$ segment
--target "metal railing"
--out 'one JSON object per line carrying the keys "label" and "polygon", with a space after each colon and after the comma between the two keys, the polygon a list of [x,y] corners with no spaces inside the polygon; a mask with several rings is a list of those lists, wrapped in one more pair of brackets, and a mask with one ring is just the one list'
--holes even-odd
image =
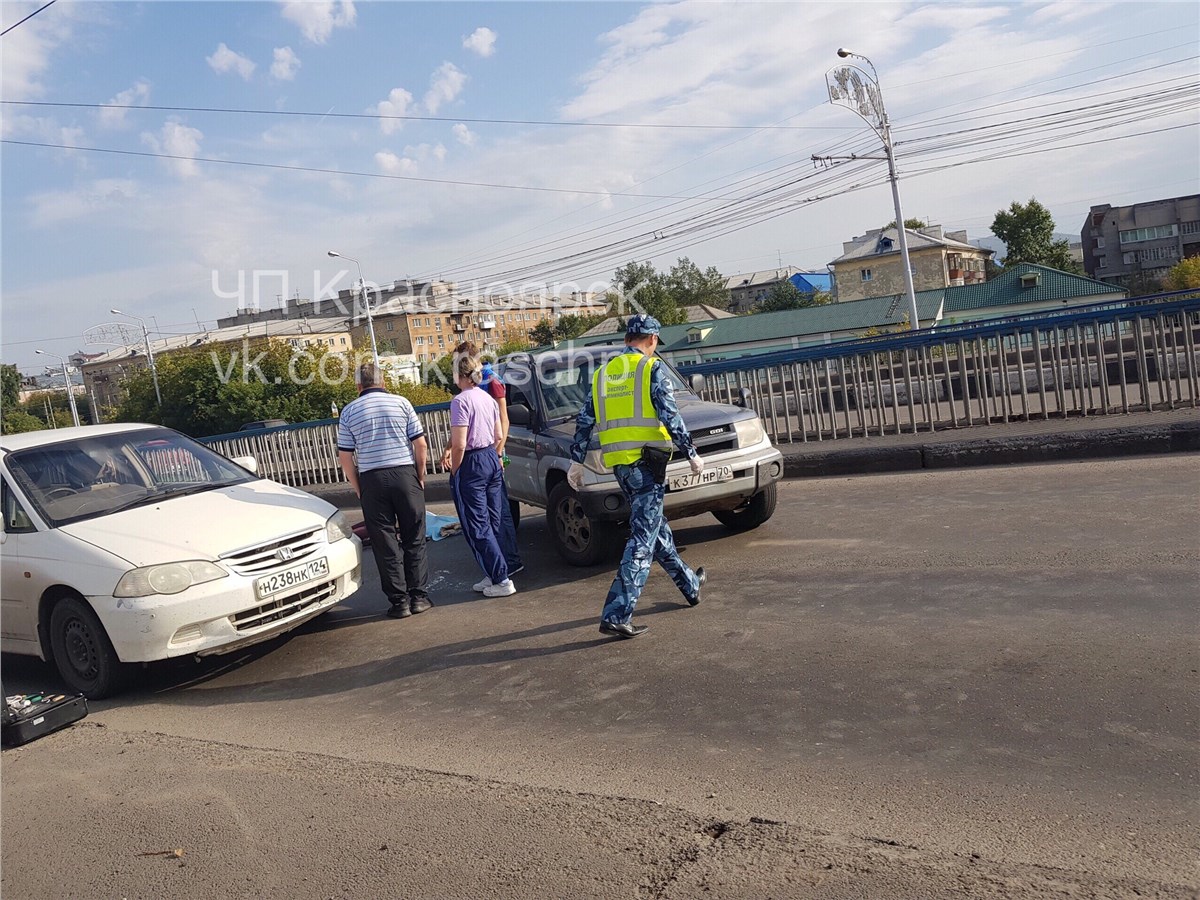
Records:
{"label": "metal railing", "polygon": [[[1168,295],[1076,308],[1066,313],[1048,313],[942,327],[681,367],[683,374],[704,374],[703,399],[731,404],[744,398],[777,444],[906,433],[1038,419],[1109,415],[1200,406],[1200,295]],[[254,456],[261,476],[294,485],[344,482],[337,455],[335,419],[256,431],[219,435],[200,440],[228,457]],[[429,447],[428,472],[433,473],[449,440],[449,403],[418,407]]]}
{"label": "metal railing", "polygon": [[1077,416],[1099,416],[1200,405],[1197,346],[1200,342],[1200,297],[1177,299],[1175,295],[1077,308],[1068,312],[947,326],[896,336],[883,336],[683,367],[683,373],[705,375],[704,399],[735,403],[741,398],[757,412],[776,443],[817,441]]}
{"label": "metal railing", "polygon": [[[255,458],[259,476],[295,486],[313,484],[339,483],[345,481],[338,459],[336,418],[248,432],[238,432],[201,438],[200,442],[229,458],[251,456]],[[439,471],[438,461],[450,440],[449,403],[415,407],[425,429],[429,453],[427,472]]]}

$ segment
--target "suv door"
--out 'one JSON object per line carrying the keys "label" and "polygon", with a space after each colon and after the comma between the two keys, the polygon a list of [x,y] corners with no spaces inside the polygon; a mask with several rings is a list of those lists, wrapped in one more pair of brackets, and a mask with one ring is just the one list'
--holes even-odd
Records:
{"label": "suv door", "polygon": [[505,478],[509,492],[514,498],[544,504],[538,479],[538,465],[536,449],[536,434],[533,428],[511,424],[511,410],[514,405],[523,405],[529,408],[533,423],[537,422],[536,392],[532,388],[528,369],[517,366],[509,366],[502,371],[502,379],[505,383],[507,403],[510,411],[510,426],[506,449],[510,462],[505,471]]}

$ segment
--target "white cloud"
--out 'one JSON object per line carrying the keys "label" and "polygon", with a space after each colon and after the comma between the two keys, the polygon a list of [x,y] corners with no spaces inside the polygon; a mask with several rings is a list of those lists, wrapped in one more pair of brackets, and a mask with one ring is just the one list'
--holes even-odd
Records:
{"label": "white cloud", "polygon": [[334,28],[354,26],[356,19],[356,12],[354,4],[351,0],[340,0],[340,2],[310,2],[310,0],[289,0],[283,3],[282,15],[300,28],[306,39],[315,44],[324,44],[330,36]]}
{"label": "white cloud", "polygon": [[484,58],[494,55],[497,33],[486,27],[479,27],[470,35],[463,39],[462,46]]}
{"label": "white cloud", "polygon": [[375,161],[379,170],[387,174],[412,174],[418,169],[416,160],[406,157],[401,157],[390,151],[380,151],[375,154]]}
{"label": "white cloud", "polygon": [[[75,35],[75,24],[82,24],[86,26],[104,18],[106,12],[97,4],[59,4],[64,8],[30,19],[3,37],[3,51],[0,55],[0,81],[3,85],[4,100],[21,100],[43,95],[44,88],[39,79],[50,67],[56,51],[61,47],[69,47]],[[6,2],[0,5],[0,22],[7,28],[38,8],[42,4]]]}
{"label": "white cloud", "polygon": [[278,81],[289,81],[294,80],[297,70],[301,67],[301,62],[292,49],[288,46],[280,48],[275,48],[273,52],[273,62],[271,68],[271,76]]}
{"label": "white cloud", "polygon": [[167,160],[170,169],[181,177],[194,177],[199,171],[194,159],[198,155],[203,134],[199,130],[183,124],[178,119],[172,118],[166,122],[158,135],[146,132],[141,135],[142,141],[156,153],[166,154],[176,158]]}
{"label": "white cloud", "polygon": [[[388,99],[377,104],[376,113],[381,116],[405,116],[413,100],[412,94],[403,88],[394,88],[389,94]],[[404,120],[380,118],[380,129],[383,134],[393,134],[404,126]]]}
{"label": "white cloud", "polygon": [[219,74],[234,72],[245,80],[250,79],[256,67],[255,63],[248,58],[230,49],[223,41],[211,56],[205,58],[212,70]]}
{"label": "white cloud", "polygon": [[128,206],[139,194],[138,183],[128,179],[97,179],[74,190],[50,191],[34,195],[29,198],[31,209],[31,224],[38,228],[52,227],[97,214],[109,215],[122,206]]}
{"label": "white cloud", "polygon": [[424,97],[424,105],[430,114],[435,114],[442,105],[454,101],[460,94],[469,77],[452,63],[447,61],[443,63],[432,75],[430,89]]}
{"label": "white cloud", "polygon": [[471,131],[467,125],[463,123],[457,123],[452,128],[452,132],[455,138],[462,144],[469,147],[475,145],[477,139],[477,135]]}
{"label": "white cloud", "polygon": [[100,109],[98,116],[100,125],[107,128],[119,128],[125,125],[128,110],[120,107],[145,105],[148,101],[150,96],[150,84],[144,80],[140,80],[130,88],[124,91],[120,92],[109,101],[112,107]]}

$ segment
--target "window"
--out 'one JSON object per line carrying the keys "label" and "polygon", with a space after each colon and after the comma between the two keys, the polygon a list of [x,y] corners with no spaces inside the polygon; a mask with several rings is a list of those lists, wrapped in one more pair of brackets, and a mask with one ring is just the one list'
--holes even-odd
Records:
{"label": "window", "polygon": [[418,336],[415,340],[416,346],[424,346],[424,336]]}
{"label": "window", "polygon": [[435,322],[435,329],[440,332],[442,328],[442,321],[439,317]]}
{"label": "window", "polygon": [[2,503],[4,526],[4,532],[11,534],[16,533],[31,532],[35,530],[32,522],[12,491],[6,481],[0,484],[0,494],[2,494]]}
{"label": "window", "polygon": [[1191,221],[1181,223],[1179,227],[1180,234],[1186,235],[1200,233],[1200,221]]}
{"label": "window", "polygon": [[1105,248],[1105,241],[1103,237],[1097,237],[1095,246],[1100,249]]}
{"label": "window", "polygon": [[388,320],[386,324],[386,331],[390,332],[394,330],[394,321]]}
{"label": "window", "polygon": [[1098,258],[1098,266],[1101,268],[1107,268],[1107,255],[1100,255]]}
{"label": "window", "polygon": [[345,337],[341,337],[343,338],[340,338],[340,343],[343,347],[347,344],[347,340]]}
{"label": "window", "polygon": [[444,338],[442,335],[438,335],[437,340],[439,348],[444,347]]}
{"label": "window", "polygon": [[868,282],[872,280],[872,272],[870,268],[866,269],[860,269],[860,278],[862,282]]}
{"label": "window", "polygon": [[1178,230],[1175,224],[1119,231],[1119,243],[1124,244],[1177,236]]}

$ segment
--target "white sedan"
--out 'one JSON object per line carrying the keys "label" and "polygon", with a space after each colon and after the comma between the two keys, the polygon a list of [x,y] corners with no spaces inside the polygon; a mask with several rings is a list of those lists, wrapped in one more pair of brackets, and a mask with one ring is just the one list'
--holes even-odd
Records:
{"label": "white sedan", "polygon": [[3,531],[0,535],[0,650],[53,660],[67,685],[95,699],[119,689],[128,664],[181,656],[225,653],[285,632],[327,610],[357,590],[361,581],[361,543],[338,510],[310,494],[262,478],[176,431],[150,425],[109,425],[2,436],[0,444]]}

